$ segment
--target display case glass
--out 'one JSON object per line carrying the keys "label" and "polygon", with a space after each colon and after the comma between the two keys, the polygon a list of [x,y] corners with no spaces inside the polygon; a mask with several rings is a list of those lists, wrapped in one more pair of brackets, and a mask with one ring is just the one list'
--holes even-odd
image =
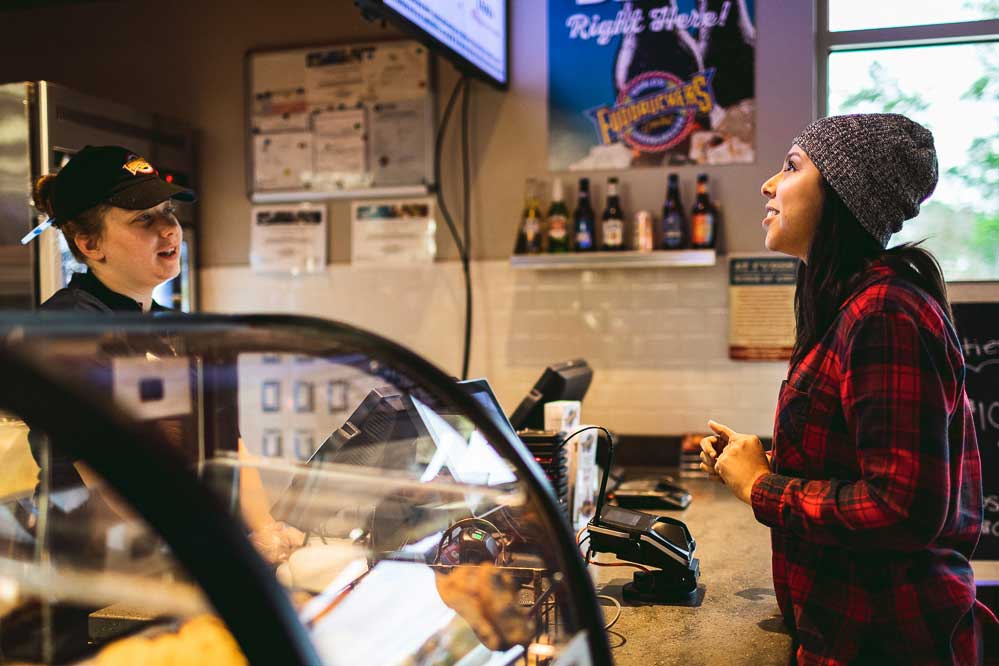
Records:
{"label": "display case glass", "polygon": [[322,320],[286,317],[36,315],[0,319],[0,620],[0,664],[305,664],[464,665],[611,663],[600,608],[568,526],[540,470],[501,415],[491,414],[439,369],[389,341],[350,327]]}

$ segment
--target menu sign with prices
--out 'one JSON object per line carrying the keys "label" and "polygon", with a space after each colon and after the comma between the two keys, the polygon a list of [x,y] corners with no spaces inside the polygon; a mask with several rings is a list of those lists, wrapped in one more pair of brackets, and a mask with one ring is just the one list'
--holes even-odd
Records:
{"label": "menu sign with prices", "polygon": [[952,305],[957,333],[961,342],[966,364],[965,380],[968,397],[972,408],[982,466],[984,507],[984,513],[981,537],[974,555],[976,559],[999,560],[999,303],[957,303]]}

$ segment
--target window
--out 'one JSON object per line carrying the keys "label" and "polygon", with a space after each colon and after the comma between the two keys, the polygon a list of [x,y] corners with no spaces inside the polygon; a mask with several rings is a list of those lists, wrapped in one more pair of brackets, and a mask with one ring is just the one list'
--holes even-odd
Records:
{"label": "window", "polygon": [[923,204],[920,215],[892,238],[891,244],[927,239],[924,245],[938,258],[948,281],[999,280],[999,0],[881,0],[877,3],[857,0],[820,0],[818,53],[819,115],[868,112],[900,112],[927,126],[934,134],[941,176],[934,194]]}
{"label": "window", "polygon": [[828,22],[830,31],[844,31],[955,23],[999,18],[999,5],[995,1],[941,0],[879,0],[875,3],[868,0],[828,0]]}

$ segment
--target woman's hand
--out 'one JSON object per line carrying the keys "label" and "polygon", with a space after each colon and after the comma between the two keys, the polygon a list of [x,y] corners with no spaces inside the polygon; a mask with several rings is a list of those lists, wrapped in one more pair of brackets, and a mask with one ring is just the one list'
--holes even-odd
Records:
{"label": "woman's hand", "polygon": [[700,443],[701,450],[700,459],[701,459],[700,468],[718,481],[722,481],[716,469],[716,460],[726,445],[727,441],[716,435],[701,438]]}
{"label": "woman's hand", "polygon": [[[750,504],[753,485],[761,476],[770,472],[769,461],[758,436],[738,433],[726,426],[709,420],[708,425],[716,433],[717,441],[724,441],[723,450],[713,461],[713,470],[741,501]],[[702,461],[704,454],[704,440],[702,440]]]}
{"label": "woman's hand", "polygon": [[250,541],[257,549],[265,560],[272,564],[279,564],[285,562],[292,553],[304,544],[305,536],[301,531],[280,521],[274,521],[253,531],[250,535]]}

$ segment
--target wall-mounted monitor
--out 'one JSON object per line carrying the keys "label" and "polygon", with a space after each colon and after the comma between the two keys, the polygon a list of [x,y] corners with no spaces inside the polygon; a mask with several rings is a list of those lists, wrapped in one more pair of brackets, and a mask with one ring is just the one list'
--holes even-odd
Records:
{"label": "wall-mounted monitor", "polygon": [[482,79],[500,89],[507,89],[509,85],[509,0],[355,0],[356,4],[367,14],[383,18],[395,24],[453,62],[460,70]]}

